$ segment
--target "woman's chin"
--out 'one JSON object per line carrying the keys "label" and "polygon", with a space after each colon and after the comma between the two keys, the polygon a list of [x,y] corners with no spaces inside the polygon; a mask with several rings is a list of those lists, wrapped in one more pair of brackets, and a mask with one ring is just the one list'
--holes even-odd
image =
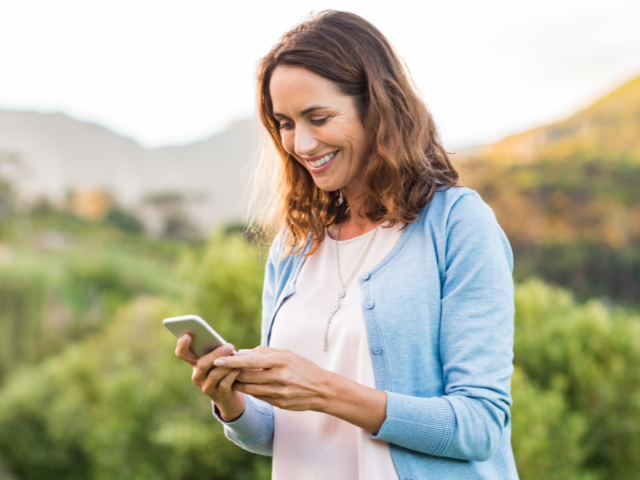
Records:
{"label": "woman's chin", "polygon": [[336,191],[343,187],[342,183],[338,182],[334,180],[330,179],[316,178],[314,175],[313,179],[316,186],[321,190],[325,192],[331,192]]}

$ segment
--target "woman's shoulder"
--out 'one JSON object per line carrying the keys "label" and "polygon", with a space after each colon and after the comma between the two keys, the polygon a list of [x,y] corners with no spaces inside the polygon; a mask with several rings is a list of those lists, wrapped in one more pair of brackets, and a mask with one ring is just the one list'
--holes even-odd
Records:
{"label": "woman's shoulder", "polygon": [[447,187],[437,189],[432,200],[425,208],[422,213],[421,220],[426,223],[436,223],[442,225],[449,225],[451,220],[470,222],[476,223],[480,222],[485,223],[496,223],[496,218],[491,208],[484,202],[479,194],[475,191],[466,187]]}
{"label": "woman's shoulder", "polygon": [[451,187],[437,192],[432,201],[425,209],[421,218],[423,236],[439,244],[446,251],[457,251],[459,247],[469,248],[475,252],[494,250],[505,254],[511,269],[513,262],[513,255],[507,238],[490,206],[486,204],[477,192],[465,187]]}
{"label": "woman's shoulder", "polygon": [[283,227],[274,239],[270,246],[268,258],[269,263],[280,266],[278,268],[283,268],[299,260],[309,250],[310,244],[308,241],[302,251],[295,253],[289,253],[285,251],[287,240],[288,231],[286,227]]}

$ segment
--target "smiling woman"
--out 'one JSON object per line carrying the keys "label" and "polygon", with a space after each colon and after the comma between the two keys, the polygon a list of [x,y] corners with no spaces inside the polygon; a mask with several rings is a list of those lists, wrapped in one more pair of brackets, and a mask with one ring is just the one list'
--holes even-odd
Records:
{"label": "smiling woman", "polygon": [[513,312],[512,257],[510,247],[491,210],[475,192],[457,185],[457,175],[439,141],[434,122],[386,38],[372,24],[349,12],[326,11],[290,30],[259,64],[258,101],[260,116],[278,152],[274,201],[280,233],[271,246],[263,291],[262,346],[235,356],[230,344],[198,359],[189,349],[190,337],[180,338],[175,354],[193,366],[193,381],[214,403],[214,411],[230,439],[250,451],[273,456],[273,479],[364,480],[401,479],[517,479],[510,443],[510,379],[512,372]]}
{"label": "smiling woman", "polygon": [[[376,224],[386,221],[407,223],[415,220],[424,206],[433,198],[437,184],[444,187],[457,185],[458,176],[441,144],[432,118],[412,84],[411,78],[386,38],[372,25],[355,15],[342,12],[324,12],[312,20],[301,24],[286,34],[261,61],[258,71],[258,104],[260,116],[281,158],[291,160],[274,165],[282,180],[275,203],[273,223],[288,227],[287,244],[300,251],[311,233],[313,253],[325,237],[325,226],[341,223],[349,206],[352,214],[357,201],[367,219]],[[345,224],[345,239],[365,232]],[[352,202],[342,202],[342,196],[352,197]]]}
{"label": "smiling woman", "polygon": [[[353,98],[340,92],[333,82],[304,68],[283,66],[274,70],[271,80],[270,89],[273,100],[273,115],[279,122],[280,139],[286,152],[308,170],[316,187],[325,192],[337,191],[341,188],[354,186],[354,179],[359,178],[362,167],[360,163],[366,143],[366,132],[360,120]],[[308,106],[318,99],[323,99],[324,106]]]}

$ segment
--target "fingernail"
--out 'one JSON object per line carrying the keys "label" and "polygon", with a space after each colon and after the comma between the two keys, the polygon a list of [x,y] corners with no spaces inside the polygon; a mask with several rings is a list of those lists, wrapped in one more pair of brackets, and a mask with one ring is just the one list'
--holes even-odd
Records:
{"label": "fingernail", "polygon": [[188,337],[187,335],[183,335],[180,339],[180,342],[183,343],[187,341]]}
{"label": "fingernail", "polygon": [[227,354],[232,352],[233,350],[233,345],[231,344],[226,344],[222,349],[222,353]]}
{"label": "fingernail", "polygon": [[218,359],[214,361],[214,365],[219,366],[224,366],[226,362],[222,359]]}

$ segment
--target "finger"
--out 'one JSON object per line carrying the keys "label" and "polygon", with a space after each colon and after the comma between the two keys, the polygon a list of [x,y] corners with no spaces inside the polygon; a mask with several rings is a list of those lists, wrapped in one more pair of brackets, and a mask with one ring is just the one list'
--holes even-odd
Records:
{"label": "finger", "polygon": [[262,384],[273,383],[273,370],[269,369],[239,369],[240,373],[238,376],[237,381],[243,383],[258,384]]}
{"label": "finger", "polygon": [[192,379],[193,383],[197,385],[203,384],[209,375],[214,373],[211,371],[215,368],[213,364],[205,361],[201,358],[193,368]]}
{"label": "finger", "polygon": [[205,355],[201,357],[204,361],[209,363],[213,365],[214,360],[221,357],[233,355],[234,349],[234,344],[228,343],[219,347]]}
{"label": "finger", "polygon": [[[198,385],[202,384],[210,373],[212,369],[216,369],[214,362],[217,358],[232,355],[235,347],[231,344],[226,344],[226,345],[219,347],[210,353],[199,358],[196,365],[194,367],[194,371],[192,377],[192,381]],[[220,375],[226,375],[231,369],[226,368],[224,373]]]}
{"label": "finger", "polygon": [[196,373],[194,368],[194,374],[192,377],[193,383],[201,387],[203,392],[215,392],[218,388],[220,380],[234,370],[225,368],[215,367],[210,370],[208,374],[203,378],[199,376],[196,377]]}
{"label": "finger", "polygon": [[278,349],[266,346],[258,346],[252,350],[253,353],[263,355],[271,353],[278,353],[276,352],[285,353],[289,353],[289,351],[288,350]]}
{"label": "finger", "polygon": [[180,359],[192,365],[194,365],[198,360],[198,356],[194,352],[190,350],[191,338],[190,334],[185,334],[178,339],[177,345],[174,354]]}
{"label": "finger", "polygon": [[259,397],[270,398],[277,396],[276,391],[273,386],[268,385],[256,384],[247,384],[235,382],[232,387],[233,390],[250,395],[255,397]]}
{"label": "finger", "polygon": [[242,349],[238,351],[236,355],[249,355],[256,354],[255,349]]}
{"label": "finger", "polygon": [[234,370],[232,370],[221,379],[218,383],[218,388],[221,390],[230,390],[237,378],[243,370],[237,369]]}
{"label": "finger", "polygon": [[213,362],[215,366],[223,366],[228,368],[259,369],[267,368],[268,369],[283,365],[285,361],[284,354],[279,352],[262,355],[232,356],[217,359]]}

